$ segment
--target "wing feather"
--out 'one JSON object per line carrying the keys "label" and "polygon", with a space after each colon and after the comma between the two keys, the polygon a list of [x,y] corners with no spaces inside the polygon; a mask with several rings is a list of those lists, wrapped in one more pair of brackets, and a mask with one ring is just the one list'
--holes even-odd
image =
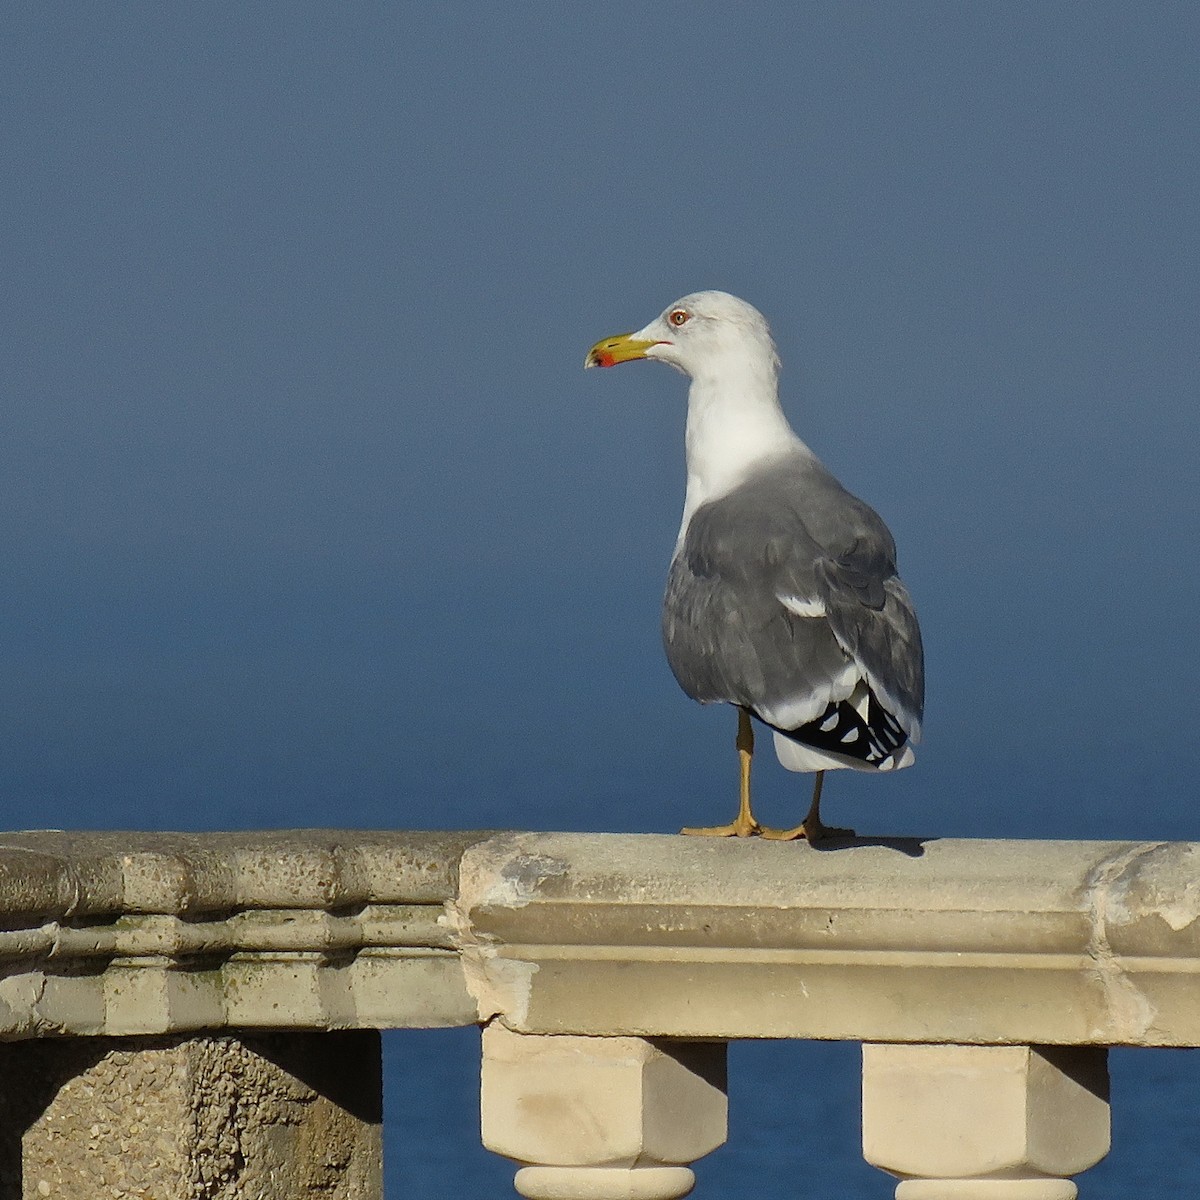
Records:
{"label": "wing feather", "polygon": [[[683,690],[702,702],[722,701],[742,705],[786,736],[807,741],[804,726],[829,719],[830,706],[846,705],[860,680],[908,740],[918,740],[923,703],[923,664],[919,630],[911,601],[896,572],[894,541],[875,511],[846,491],[815,458],[797,454],[694,512],[672,562],[663,611],[663,634],[668,660]],[[886,749],[896,740],[880,723],[877,731]]]}

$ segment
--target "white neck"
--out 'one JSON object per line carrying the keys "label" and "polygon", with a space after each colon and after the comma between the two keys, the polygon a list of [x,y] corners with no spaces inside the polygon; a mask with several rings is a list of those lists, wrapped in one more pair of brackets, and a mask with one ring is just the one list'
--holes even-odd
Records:
{"label": "white neck", "polygon": [[735,489],[757,465],[803,445],[791,429],[778,401],[776,375],[773,364],[724,360],[719,376],[707,375],[695,378],[690,386],[686,434],[687,489],[680,533],[680,542],[696,508]]}

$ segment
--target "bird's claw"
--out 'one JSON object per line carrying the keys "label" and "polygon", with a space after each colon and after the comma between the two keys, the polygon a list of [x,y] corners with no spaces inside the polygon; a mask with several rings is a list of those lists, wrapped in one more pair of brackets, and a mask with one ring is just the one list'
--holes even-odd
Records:
{"label": "bird's claw", "polygon": [[808,821],[789,829],[779,829],[763,826],[752,819],[748,821],[736,820],[726,825],[711,827],[689,827],[681,829],[681,835],[712,837],[734,837],[743,838],[759,836],[766,840],[781,841],[806,840],[813,844],[830,839],[854,838],[854,829],[827,826],[819,822]]}
{"label": "bird's claw", "polygon": [[744,820],[739,818],[726,825],[713,827],[692,827],[684,828],[680,831],[682,835],[693,836],[718,837],[737,837],[742,838],[760,835],[765,833],[764,828],[754,819]]}
{"label": "bird's claw", "polygon": [[856,835],[853,829],[826,826],[822,823],[807,820],[799,825],[790,829],[777,829],[762,827],[759,832],[765,840],[791,841],[804,839],[812,844],[831,839],[852,838]]}

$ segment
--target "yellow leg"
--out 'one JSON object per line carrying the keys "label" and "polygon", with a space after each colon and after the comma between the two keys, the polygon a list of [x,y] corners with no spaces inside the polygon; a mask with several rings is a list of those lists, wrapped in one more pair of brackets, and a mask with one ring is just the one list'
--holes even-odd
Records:
{"label": "yellow leg", "polygon": [[855,832],[851,829],[828,827],[822,822],[819,810],[825,772],[817,771],[815,778],[813,796],[809,811],[802,823],[792,829],[782,830],[764,828],[760,831],[764,838],[771,840],[794,840],[804,838],[813,843],[827,838],[844,837],[853,837]]}
{"label": "yellow leg", "polygon": [[753,817],[751,810],[750,781],[754,742],[754,735],[749,714],[743,709],[738,710],[738,730],[736,743],[739,759],[740,786],[739,791],[739,812],[734,821],[727,825],[715,827],[684,828],[681,833],[694,836],[741,837],[753,836],[762,832],[762,828]]}

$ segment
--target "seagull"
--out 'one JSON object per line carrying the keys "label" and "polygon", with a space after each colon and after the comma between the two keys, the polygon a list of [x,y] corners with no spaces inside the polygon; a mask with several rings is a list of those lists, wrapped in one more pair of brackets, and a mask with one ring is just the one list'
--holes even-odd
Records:
{"label": "seagull", "polygon": [[[912,764],[923,712],[923,656],[918,622],[908,593],[897,573],[894,539],[876,511],[847,491],[792,429],[779,404],[779,359],[766,319],[751,304],[722,291],[702,291],[680,298],[640,331],[604,338],[587,353],[585,367],[606,367],[641,359],[664,362],[690,377],[685,439],[687,479],[682,521],[669,569],[662,615],[662,633],[669,666],[685,693],[701,703],[728,703],[738,711],[739,811],[728,825],[683,829],[685,834],[815,840],[853,833],[823,825],[819,810],[824,773],[835,768],[889,773]],[[767,829],[752,814],[750,785],[754,720],[771,729],[778,759],[789,771],[816,772],[810,809],[801,824],[789,829]]]}

